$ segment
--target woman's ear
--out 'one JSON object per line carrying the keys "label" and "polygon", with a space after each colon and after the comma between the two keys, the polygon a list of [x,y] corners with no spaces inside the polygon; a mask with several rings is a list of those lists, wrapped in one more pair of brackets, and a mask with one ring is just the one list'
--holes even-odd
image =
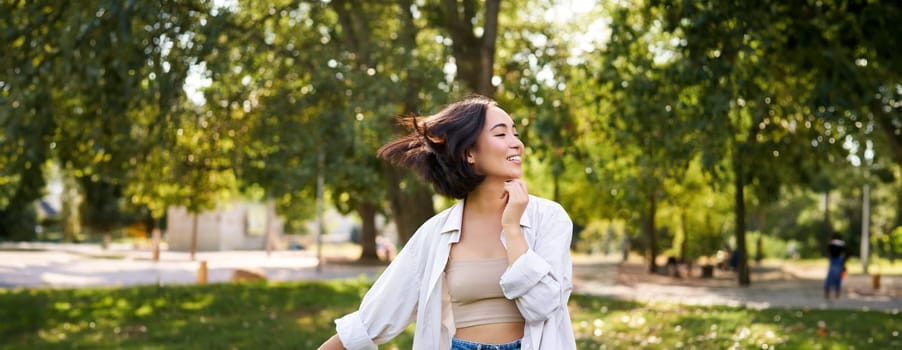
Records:
{"label": "woman's ear", "polygon": [[475,164],[475,157],[474,157],[471,149],[469,150],[467,150],[466,153],[467,162],[472,165],[473,164]]}

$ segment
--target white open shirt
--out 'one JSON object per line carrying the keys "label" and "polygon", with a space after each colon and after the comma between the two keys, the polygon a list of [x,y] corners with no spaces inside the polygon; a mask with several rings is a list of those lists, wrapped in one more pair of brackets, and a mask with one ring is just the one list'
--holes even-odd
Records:
{"label": "white open shirt", "polygon": [[[335,321],[338,335],[346,349],[378,349],[377,344],[385,343],[403,331],[412,321],[416,321],[413,350],[449,349],[455,329],[451,307],[443,276],[451,245],[459,241],[464,203],[463,199],[451,207],[432,217],[419,228],[395,259],[384,271],[364,297],[358,310]],[[522,349],[536,350],[543,349],[559,350],[576,349],[567,303],[572,290],[572,263],[569,250],[572,234],[572,222],[564,209],[558,203],[531,195],[520,223],[522,231],[529,247],[502,275],[500,284],[505,296],[514,301],[525,320],[524,335],[521,345]],[[504,245],[503,234],[498,234]]]}

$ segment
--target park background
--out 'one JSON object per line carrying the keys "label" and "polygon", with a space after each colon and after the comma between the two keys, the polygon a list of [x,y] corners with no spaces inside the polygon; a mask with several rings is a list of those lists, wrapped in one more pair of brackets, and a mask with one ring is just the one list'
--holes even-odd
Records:
{"label": "park background", "polygon": [[[427,115],[470,92],[494,97],[514,118],[526,147],[524,162],[531,192],[564,204],[575,223],[574,253],[616,253],[626,246],[643,259],[649,272],[658,272],[668,256],[701,265],[716,263],[727,248],[736,253],[736,285],[753,284],[749,271],[756,259],[822,259],[830,233],[840,232],[862,273],[891,271],[902,249],[902,31],[902,7],[892,2],[852,1],[693,1],[301,1],[4,1],[0,21],[4,51],[0,62],[0,237],[1,241],[134,242],[138,246],[167,241],[168,210],[177,207],[194,216],[244,201],[265,204],[284,222],[274,235],[266,224],[260,249],[290,249],[295,241],[311,248],[324,225],[321,214],[329,208],[358,221],[359,261],[378,261],[377,240],[386,221],[392,224],[400,248],[422,221],[449,204],[411,174],[377,160],[374,150],[400,133],[395,115]],[[192,226],[190,249],[193,258],[199,236],[210,235]],[[57,195],[60,206],[48,210],[47,195]]]}

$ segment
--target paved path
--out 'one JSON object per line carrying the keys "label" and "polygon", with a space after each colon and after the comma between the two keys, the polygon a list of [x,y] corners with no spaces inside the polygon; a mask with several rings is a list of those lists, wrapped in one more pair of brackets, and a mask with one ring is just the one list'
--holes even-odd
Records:
{"label": "paved path", "polygon": [[574,289],[578,293],[649,302],[669,302],[699,305],[726,305],[756,308],[778,307],[824,309],[866,309],[899,312],[902,308],[902,276],[882,276],[880,290],[872,290],[869,276],[849,276],[844,282],[843,294],[840,299],[826,300],[823,296],[823,271],[792,268],[754,267],[751,275],[752,285],[738,288],[735,273],[715,270],[714,278],[704,279],[697,277],[700,272],[697,267],[692,277],[676,278],[658,275],[648,275],[645,265],[638,263],[621,264],[608,260],[576,259],[574,266]]}
{"label": "paved path", "polygon": [[[35,287],[67,287],[192,284],[196,282],[199,261],[207,261],[209,282],[227,282],[236,268],[264,269],[268,279],[277,281],[334,279],[359,277],[374,278],[385,266],[366,266],[343,263],[327,263],[317,272],[317,260],[311,251],[276,251],[268,255],[261,251],[198,252],[194,262],[186,252],[162,252],[160,261],[151,261],[151,252],[117,244],[106,251],[95,245],[36,244],[7,244],[0,244],[0,288]],[[712,279],[693,277],[676,278],[648,274],[640,263],[621,264],[616,261],[600,258],[577,258],[574,263],[574,290],[579,293],[650,302],[675,302],[691,304],[745,306],[755,308],[780,307],[863,309],[886,310],[894,313],[902,309],[902,276],[884,276],[881,281],[882,289],[875,291],[871,289],[869,276],[848,276],[841,299],[828,301],[823,298],[821,271],[768,267],[753,268],[751,287],[737,287],[733,273],[717,271]]]}
{"label": "paved path", "polygon": [[363,275],[371,279],[382,270],[383,266],[361,266],[350,264],[324,264],[321,271],[317,270],[317,259],[311,251],[275,251],[268,255],[262,251],[198,252],[193,262],[187,252],[161,252],[159,261],[152,261],[152,253],[148,250],[137,250],[125,245],[113,245],[106,251],[95,245],[35,244],[6,244],[0,245],[0,288],[25,287],[57,287],[120,286],[155,284],[163,285],[196,283],[201,260],[207,262],[208,282],[228,282],[236,268],[247,268],[262,269],[270,280],[282,281],[297,280],[315,280],[357,277]]}

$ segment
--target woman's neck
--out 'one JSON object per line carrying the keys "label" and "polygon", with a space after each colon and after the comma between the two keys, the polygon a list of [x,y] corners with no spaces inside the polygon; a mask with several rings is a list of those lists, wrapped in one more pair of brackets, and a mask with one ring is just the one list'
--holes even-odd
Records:
{"label": "woman's neck", "polygon": [[500,215],[503,211],[508,199],[505,197],[504,182],[499,180],[486,179],[475,189],[469,193],[466,198],[466,206],[474,212],[483,213],[497,213]]}

